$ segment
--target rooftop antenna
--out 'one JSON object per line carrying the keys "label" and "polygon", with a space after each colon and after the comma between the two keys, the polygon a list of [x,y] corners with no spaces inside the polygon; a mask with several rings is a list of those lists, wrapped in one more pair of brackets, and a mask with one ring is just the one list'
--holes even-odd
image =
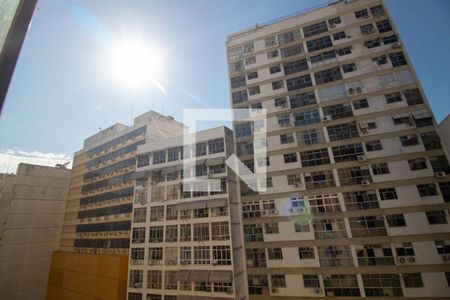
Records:
{"label": "rooftop antenna", "polygon": [[68,164],[72,161],[68,161],[64,163],[59,163],[55,165],[56,168],[65,169],[67,169]]}
{"label": "rooftop antenna", "polygon": [[131,101],[131,124],[133,124],[133,120],[134,108],[134,101]]}

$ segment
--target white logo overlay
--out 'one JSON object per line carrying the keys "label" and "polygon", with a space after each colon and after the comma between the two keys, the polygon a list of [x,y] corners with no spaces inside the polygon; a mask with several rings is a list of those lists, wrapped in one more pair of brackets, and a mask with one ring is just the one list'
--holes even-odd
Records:
{"label": "white logo overlay", "polygon": [[[194,172],[191,178],[190,171],[196,167],[202,160],[196,158],[197,151],[202,152],[201,148],[197,149],[196,142],[196,131],[197,123],[202,122],[229,121],[234,123],[235,127],[236,149],[234,149],[238,155],[253,155],[252,159],[241,161],[235,154],[231,154],[225,161],[225,164],[252,190],[256,192],[264,192],[267,190],[266,183],[267,178],[266,174],[267,168],[266,164],[267,152],[267,116],[266,109],[250,109],[210,108],[206,109],[184,109],[183,116],[183,122],[187,127],[183,135],[183,143],[184,153],[189,153],[190,147],[194,147],[192,158],[185,157],[183,164],[183,191],[206,192],[210,191],[217,192],[222,191],[221,180],[217,179],[197,179]],[[225,139],[225,150],[230,146]],[[251,140],[245,137],[254,137]]]}

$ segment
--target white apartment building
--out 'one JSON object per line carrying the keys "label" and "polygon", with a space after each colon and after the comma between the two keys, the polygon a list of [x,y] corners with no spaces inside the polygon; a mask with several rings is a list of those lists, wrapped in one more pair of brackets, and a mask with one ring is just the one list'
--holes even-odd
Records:
{"label": "white apartment building", "polygon": [[[139,146],[136,172],[133,176],[136,180],[134,199],[129,263],[128,300],[182,300],[191,299],[208,300],[247,299],[247,292],[241,216],[236,177],[225,165],[225,161],[234,151],[233,132],[225,127],[219,127],[164,140],[149,143]],[[195,137],[195,142],[184,140]]]}
{"label": "white apartment building", "polygon": [[442,299],[450,296],[450,168],[432,113],[404,47],[383,2],[379,0],[341,1],[265,24],[261,24],[228,36],[227,47],[232,108],[267,109],[267,160],[255,162],[253,155],[259,146],[253,144],[254,122],[235,122],[236,155],[252,170],[256,164],[268,164],[267,192],[256,193],[242,183],[240,189],[250,299],[306,299],[344,297],[403,297],[417,299]]}

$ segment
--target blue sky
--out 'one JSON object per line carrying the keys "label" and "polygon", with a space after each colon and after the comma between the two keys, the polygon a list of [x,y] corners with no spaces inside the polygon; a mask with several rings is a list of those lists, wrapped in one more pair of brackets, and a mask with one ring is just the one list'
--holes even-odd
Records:
{"label": "blue sky", "polygon": [[[74,152],[82,147],[84,138],[116,122],[130,124],[132,117],[152,109],[160,112],[164,102],[164,112],[180,120],[183,108],[209,107],[228,107],[229,103],[225,43],[226,35],[248,27],[330,1],[308,0],[215,0],[172,1],[156,0],[149,1],[101,0],[92,1],[40,0],[21,53],[0,120],[0,171],[13,171],[16,160],[39,159],[69,160]],[[450,83],[450,27],[448,23],[450,16],[450,0],[386,0],[387,5],[408,51],[438,121],[442,120],[450,112],[447,88]],[[145,37],[146,41],[159,46],[165,51],[166,61],[160,80],[166,90],[166,94],[152,86],[135,92],[125,88],[110,78],[105,57],[114,39],[124,39],[131,36]]]}

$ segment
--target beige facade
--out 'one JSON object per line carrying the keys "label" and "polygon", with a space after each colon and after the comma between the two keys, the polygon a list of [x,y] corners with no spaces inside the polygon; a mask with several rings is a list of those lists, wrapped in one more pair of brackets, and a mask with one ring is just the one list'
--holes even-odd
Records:
{"label": "beige facade", "polygon": [[0,179],[0,286],[2,299],[45,299],[46,290],[50,267],[52,252],[58,248],[65,207],[65,198],[69,184],[70,170],[59,168],[20,163],[15,175],[2,174]]}
{"label": "beige facade", "polygon": [[[138,159],[137,178],[134,198],[131,247],[129,263],[128,300],[155,299],[201,299],[206,300],[247,299],[247,293],[241,217],[236,177],[225,165],[225,161],[233,152],[234,145],[232,131],[224,126],[154,143],[145,144],[138,147]],[[189,140],[195,136],[195,141]]]}
{"label": "beige facade", "polygon": [[[241,31],[227,37],[227,47],[232,108],[267,109],[268,187],[267,192],[256,193],[241,183],[241,196],[250,299],[284,299],[389,296],[438,299],[450,296],[450,169],[432,113],[398,34],[381,0],[341,1],[317,9]],[[253,144],[253,122],[235,122],[236,154],[251,169],[260,162],[254,161],[253,155],[259,148]]]}
{"label": "beige facade", "polygon": [[182,134],[183,125],[170,118],[152,111],[135,118],[133,125],[129,127],[122,124],[115,124],[86,139],[84,144],[84,148],[75,154],[61,242],[60,250],[87,253],[127,254],[129,243],[130,218],[132,209],[132,200],[134,181],[131,177],[136,165],[136,151],[138,146],[145,143]]}
{"label": "beige facade", "polygon": [[[132,126],[117,124],[102,130],[85,140],[83,149],[75,153],[59,250],[54,256],[51,272],[51,279],[62,277],[72,278],[75,282],[53,280],[49,282],[49,288],[48,299],[65,299],[66,295],[79,299],[125,299],[125,280],[127,271],[126,264],[118,269],[120,274],[116,274],[116,269],[107,266],[123,260],[114,258],[114,255],[127,256],[129,247],[134,180],[131,176],[136,168],[136,152],[138,145],[183,134],[184,126],[170,117],[151,111],[135,118]],[[96,282],[100,289],[106,289],[112,282],[115,287],[112,292],[101,295],[93,292],[92,286],[84,284],[88,282]],[[63,269],[74,260],[95,263],[92,268]],[[83,255],[95,255],[91,258],[82,257]]]}
{"label": "beige facade", "polygon": [[439,124],[439,130],[441,134],[441,136],[443,140],[443,144],[444,144],[446,148],[448,153],[450,152],[450,115],[446,115],[448,116]]}

